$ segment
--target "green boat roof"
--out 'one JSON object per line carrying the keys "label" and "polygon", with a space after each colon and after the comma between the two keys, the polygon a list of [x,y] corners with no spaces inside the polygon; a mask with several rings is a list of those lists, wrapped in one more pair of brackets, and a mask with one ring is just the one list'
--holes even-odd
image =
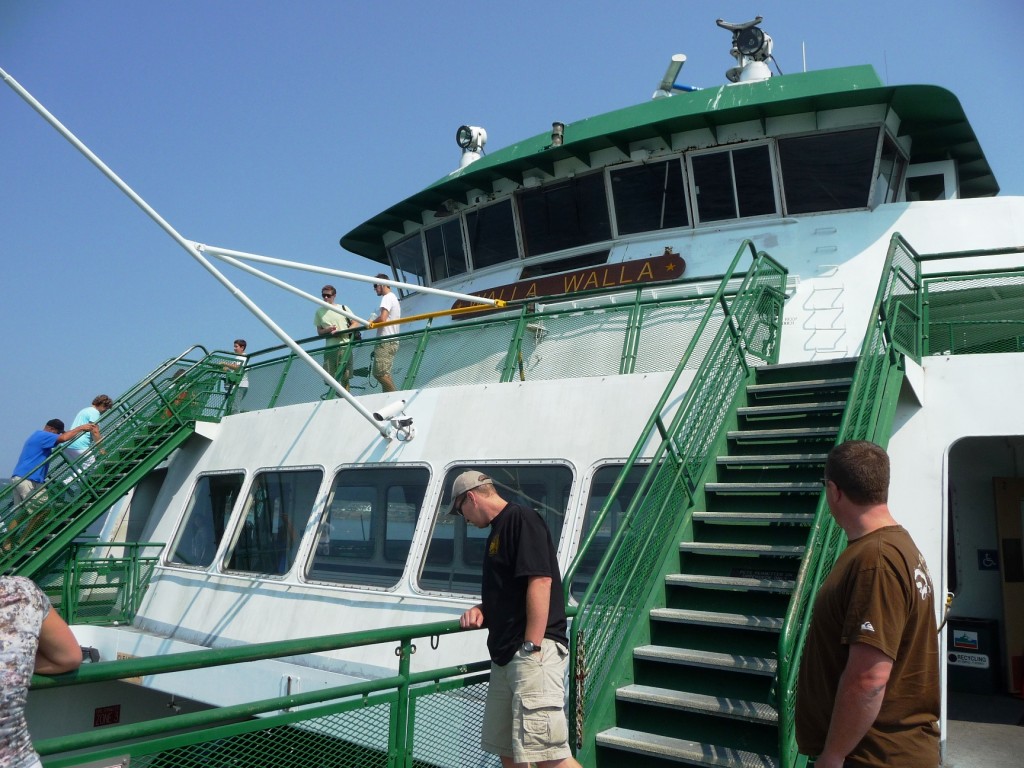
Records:
{"label": "green boat roof", "polygon": [[911,164],[951,159],[957,162],[961,197],[983,197],[998,194],[998,184],[958,99],[946,89],[930,85],[885,86],[870,65],[777,76],[761,82],[710,88],[646,102],[567,124],[562,146],[552,147],[550,133],[540,134],[488,154],[374,216],[341,238],[342,248],[383,263],[387,258],[382,239],[385,232],[403,232],[405,220],[420,221],[423,209],[432,209],[473,189],[487,190],[496,179],[509,179],[521,185],[526,172],[537,168],[553,175],[555,161],[573,157],[589,165],[591,153],[614,146],[628,156],[630,143],[659,137],[671,146],[671,134],[700,129],[715,131],[719,126],[796,114],[887,103],[901,118],[900,136],[911,136]]}

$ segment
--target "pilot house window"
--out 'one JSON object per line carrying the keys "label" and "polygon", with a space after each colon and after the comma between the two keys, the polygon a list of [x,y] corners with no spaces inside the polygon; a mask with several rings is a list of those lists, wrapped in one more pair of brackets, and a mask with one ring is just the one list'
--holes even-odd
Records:
{"label": "pilot house window", "polygon": [[787,214],[801,214],[866,207],[869,203],[874,165],[878,145],[879,127],[778,140],[778,149],[785,193]]}
{"label": "pilot house window", "polygon": [[684,184],[681,164],[677,159],[663,162],[646,163],[612,171],[610,175],[612,186],[618,233],[623,235],[685,226],[689,224],[686,205],[686,188]]}
{"label": "pilot house window", "polygon": [[764,144],[747,148],[691,155],[690,160],[698,220],[702,223],[778,213],[777,209],[769,146]]}
{"label": "pilot house window", "polygon": [[603,173],[599,172],[550,183],[538,188],[523,191],[517,196],[522,224],[525,256],[529,257],[610,239],[611,235],[610,221]]}
{"label": "pilot house window", "polygon": [[463,239],[460,219],[457,217],[441,225],[425,231],[425,237],[428,261],[432,280],[436,282],[465,273],[468,269]]}

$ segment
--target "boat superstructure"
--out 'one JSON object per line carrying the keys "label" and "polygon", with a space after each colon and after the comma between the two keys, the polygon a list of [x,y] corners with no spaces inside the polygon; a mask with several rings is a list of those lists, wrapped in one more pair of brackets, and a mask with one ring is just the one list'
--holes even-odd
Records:
{"label": "boat superstructure", "polygon": [[[485,534],[445,514],[453,478],[468,468],[485,468],[512,497],[537,510],[555,539],[573,621],[570,714],[577,757],[586,765],[802,765],[791,734],[795,677],[813,593],[845,542],[824,507],[819,481],[826,451],[838,440],[860,438],[887,444],[894,464],[891,506],[925,553],[938,587],[956,594],[941,641],[953,648],[944,682],[1019,692],[1024,643],[1019,585],[1022,418],[1007,406],[1022,362],[1024,199],[1004,198],[957,98],[936,86],[885,86],[867,66],[770,77],[771,41],[756,21],[729,25],[735,62],[726,85],[699,90],[675,85],[685,57],[675,56],[651,101],[567,124],[490,153],[479,125],[459,128],[460,167],[346,233],[341,246],[386,266],[403,301],[393,393],[382,392],[373,374],[374,326],[333,359],[317,337],[250,354],[243,393],[229,354],[195,347],[156,366],[103,417],[104,452],[91,467],[56,459],[44,494],[5,511],[4,569],[37,577],[103,661],[79,671],[74,690],[40,679],[31,701],[33,734],[49,765],[149,764],[492,764],[476,745],[487,659],[482,633],[458,633],[455,618],[476,600]],[[251,255],[203,245],[202,254],[243,262]],[[350,392],[333,380],[350,369]]]}

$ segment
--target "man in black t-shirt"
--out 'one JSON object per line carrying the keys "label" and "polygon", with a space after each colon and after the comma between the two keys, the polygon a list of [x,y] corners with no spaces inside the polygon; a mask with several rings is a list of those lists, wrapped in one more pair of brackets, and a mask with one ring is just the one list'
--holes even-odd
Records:
{"label": "man in black t-shirt", "polygon": [[567,722],[563,708],[565,671],[568,659],[566,617],[562,600],[562,585],[554,547],[547,526],[536,512],[506,501],[496,492],[491,477],[471,469],[457,476],[453,486],[450,513],[463,516],[468,524],[481,528],[490,527],[482,578],[482,602],[465,612],[460,619],[462,628],[488,628],[488,650],[492,661],[481,743],[483,750],[500,756],[504,768],[532,763],[541,768],[579,768],[569,749]]}

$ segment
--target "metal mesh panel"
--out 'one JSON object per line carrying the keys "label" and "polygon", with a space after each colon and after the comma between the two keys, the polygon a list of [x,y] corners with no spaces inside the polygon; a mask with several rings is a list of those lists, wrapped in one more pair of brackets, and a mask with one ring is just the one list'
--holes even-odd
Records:
{"label": "metal mesh panel", "polygon": [[924,279],[925,297],[928,304],[928,354],[968,354],[1021,351],[1024,347],[1024,273],[1017,271],[990,274]]}
{"label": "metal mesh panel", "polygon": [[[641,327],[634,371],[638,373],[673,370],[680,361],[691,339],[696,332],[706,312],[710,298],[690,302],[648,306],[641,308]],[[707,336],[707,341],[696,349],[685,365],[687,369],[696,369],[704,358],[711,338]],[[722,310],[717,306],[711,324],[716,327],[722,322]]]}
{"label": "metal mesh panel", "polygon": [[411,692],[412,733],[413,764],[457,768],[495,768],[501,764],[499,758],[484,752],[480,746],[484,707],[488,686],[485,682],[439,692],[434,684]]}
{"label": "metal mesh panel", "polygon": [[205,738],[203,732],[193,734],[193,743],[149,754],[134,754],[131,759],[132,768],[210,768],[214,766],[228,768],[330,768],[385,768],[388,764],[390,704],[384,703],[350,711],[338,712],[294,723],[261,727],[259,721],[247,725],[249,731],[219,738]]}
{"label": "metal mesh panel", "polygon": [[[428,331],[427,343],[413,381],[406,384],[411,387],[427,388],[500,381],[508,350],[511,334],[510,329],[515,327],[514,323],[502,322],[476,326],[470,331],[461,326],[450,326]],[[412,338],[405,345],[411,347],[418,344],[418,338]]]}
{"label": "metal mesh panel", "polygon": [[524,335],[522,349],[526,379],[551,379],[614,375],[620,373],[623,347],[630,309],[609,307],[581,311],[539,316],[531,320]]}

